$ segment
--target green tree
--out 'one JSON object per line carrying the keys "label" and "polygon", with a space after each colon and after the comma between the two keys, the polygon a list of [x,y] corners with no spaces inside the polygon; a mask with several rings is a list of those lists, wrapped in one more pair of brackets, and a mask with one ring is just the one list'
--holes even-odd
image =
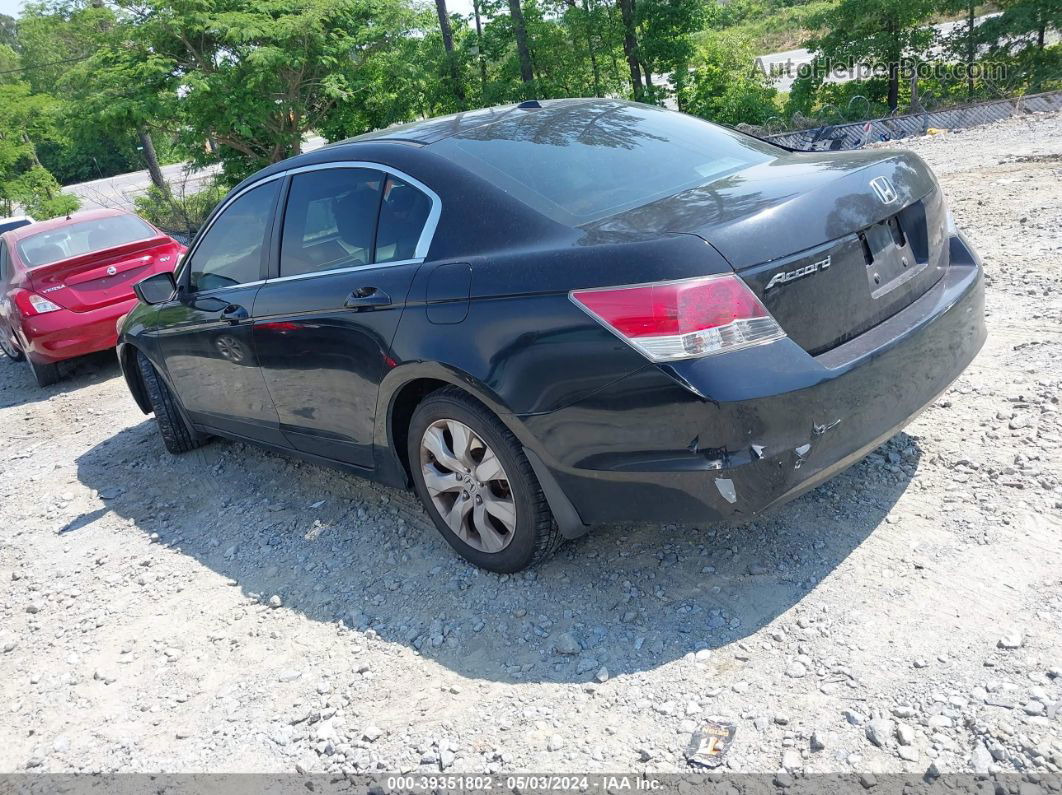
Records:
{"label": "green tree", "polygon": [[755,66],[755,57],[748,43],[731,34],[717,33],[706,37],[693,55],[692,86],[686,109],[691,113],[719,123],[732,124],[742,123],[762,124],[778,112],[775,103],[776,92],[766,75]]}
{"label": "green tree", "polygon": [[[341,104],[357,102],[365,88],[359,74],[376,56],[398,46],[413,13],[397,0],[309,0],[298,4],[283,0],[148,0],[122,29],[128,37],[118,50],[102,55],[98,68],[103,86],[124,87],[131,107],[144,110],[182,138],[197,163],[220,157],[226,176],[234,181],[261,167],[301,152],[303,135],[329,123]],[[216,154],[203,145],[210,140],[220,145]]]}
{"label": "green tree", "polygon": [[667,90],[661,86],[653,86],[652,74],[667,74],[672,76],[681,105],[684,101],[688,69],[695,50],[693,34],[703,28],[709,17],[708,7],[700,0],[640,0],[637,4],[636,11],[638,22],[637,53],[645,83],[647,98],[654,102],[662,99]]}
{"label": "green tree", "polygon": [[852,63],[886,67],[888,76],[887,103],[893,111],[898,107],[900,73],[904,57],[923,53],[933,39],[932,29],[924,24],[939,4],[933,0],[840,0],[839,4],[814,16],[811,21],[812,26],[828,30],[825,34],[808,41],[808,47],[834,63]]}
{"label": "green tree", "polygon": [[0,45],[6,46],[12,49],[18,49],[17,27],[16,20],[9,15],[0,13]]}
{"label": "green tree", "polygon": [[1028,90],[1034,92],[1045,90],[1044,82],[1052,78],[1056,84],[1062,77],[1062,55],[1059,51],[1059,46],[1049,47],[1047,38],[1049,30],[1062,31],[1062,4],[1057,0],[1000,0],[1002,14],[987,20],[977,28],[977,39],[997,52],[1005,52],[1013,56],[1015,66],[1026,72],[1029,78]]}
{"label": "green tree", "polygon": [[55,139],[59,134],[55,127],[56,101],[45,95],[33,95],[25,82],[0,84],[0,147],[0,210],[7,215],[12,213],[15,205],[20,205],[24,211],[38,219],[43,219],[72,212],[79,205],[76,197],[61,194],[58,181],[42,165],[37,155],[35,141]]}

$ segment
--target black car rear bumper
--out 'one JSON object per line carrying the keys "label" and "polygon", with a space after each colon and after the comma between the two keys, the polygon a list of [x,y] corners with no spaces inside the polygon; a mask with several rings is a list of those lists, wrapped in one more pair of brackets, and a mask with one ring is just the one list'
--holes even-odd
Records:
{"label": "black car rear bumper", "polygon": [[850,466],[900,430],[955,380],[975,356],[985,341],[983,274],[977,257],[959,236],[951,239],[951,264],[941,281],[907,308],[865,333],[815,358],[787,339],[738,353],[681,363],[670,368],[647,367],[562,410],[519,418],[539,444],[533,449],[584,523],[623,521],[690,522],[729,520],[754,516],[817,485]]}

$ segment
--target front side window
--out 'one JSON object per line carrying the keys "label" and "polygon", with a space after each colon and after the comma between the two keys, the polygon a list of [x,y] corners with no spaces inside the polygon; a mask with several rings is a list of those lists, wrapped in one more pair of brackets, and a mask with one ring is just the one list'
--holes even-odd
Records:
{"label": "front side window", "polygon": [[30,268],[39,267],[70,258],[142,240],[146,240],[156,236],[155,230],[134,215],[119,215],[72,223],[23,238],[17,245],[23,262]]}
{"label": "front side window", "polygon": [[373,239],[380,207],[380,195],[384,175],[374,170],[355,168],[336,168],[299,173],[292,177],[284,218],[281,248],[280,276],[284,277],[366,265],[372,262]]}
{"label": "front side window", "polygon": [[273,180],[243,194],[228,206],[214,222],[194,250],[189,261],[191,286],[193,290],[203,291],[243,284],[260,280],[266,236],[273,220],[273,209],[279,186],[279,180]]}

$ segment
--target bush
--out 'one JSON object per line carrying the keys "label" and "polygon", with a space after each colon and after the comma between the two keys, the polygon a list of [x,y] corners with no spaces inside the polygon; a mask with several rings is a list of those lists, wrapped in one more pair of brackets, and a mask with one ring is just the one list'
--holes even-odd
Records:
{"label": "bush", "polygon": [[707,36],[698,47],[692,66],[692,86],[684,108],[688,112],[716,122],[732,125],[742,123],[761,125],[778,112],[775,100],[777,93],[766,75],[755,64],[755,56],[747,41],[725,32]]}
{"label": "bush", "polygon": [[227,193],[227,189],[223,184],[215,183],[204,189],[188,194],[171,186],[169,191],[163,191],[151,184],[146,194],[135,198],[134,203],[137,213],[168,234],[186,241],[190,240],[204,223],[212,210]]}

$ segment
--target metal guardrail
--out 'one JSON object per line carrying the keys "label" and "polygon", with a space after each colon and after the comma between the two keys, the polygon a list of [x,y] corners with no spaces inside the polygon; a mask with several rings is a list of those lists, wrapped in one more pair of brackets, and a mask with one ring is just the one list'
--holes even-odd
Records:
{"label": "metal guardrail", "polygon": [[868,143],[925,135],[930,128],[957,129],[971,127],[998,121],[1027,113],[1062,110],[1062,90],[1008,99],[994,100],[949,108],[890,116],[876,119],[825,125],[808,129],[790,131],[762,136],[767,140],[798,150],[843,150],[860,148]]}

